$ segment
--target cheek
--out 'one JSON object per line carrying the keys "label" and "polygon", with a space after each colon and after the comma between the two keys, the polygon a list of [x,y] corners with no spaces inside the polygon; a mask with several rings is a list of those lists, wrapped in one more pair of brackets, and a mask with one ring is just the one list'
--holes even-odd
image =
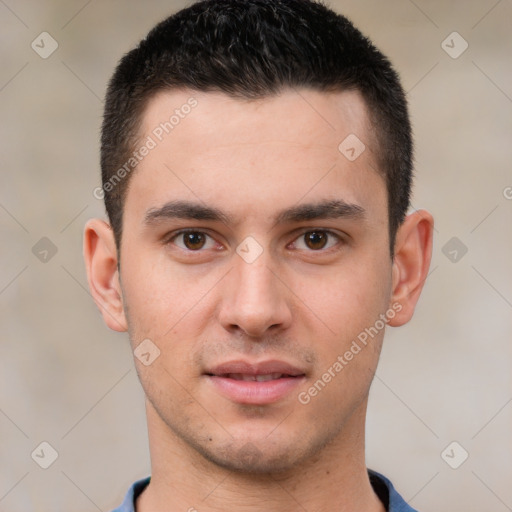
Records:
{"label": "cheek", "polygon": [[172,341],[173,351],[178,350],[181,345],[193,346],[193,340],[197,339],[211,317],[206,310],[208,306],[208,293],[219,280],[218,271],[200,272],[190,266],[173,265],[163,250],[130,255],[124,259],[122,269],[123,291],[131,339],[134,344],[145,338],[150,338],[164,351]]}
{"label": "cheek", "polygon": [[[353,261],[346,260],[344,264],[329,274],[329,278],[324,280],[324,286],[315,288],[303,287],[304,302],[318,315],[322,322],[316,321],[311,327],[311,336],[316,337],[315,349],[318,355],[318,363],[312,383],[315,388],[310,391],[314,394],[321,389],[322,399],[318,400],[318,406],[330,409],[333,402],[349,402],[354,406],[365,398],[378,362],[385,326],[380,316],[387,311],[391,283],[389,271],[374,257],[365,259],[361,256]],[[316,291],[307,297],[307,289]],[[325,394],[323,386],[326,381]]]}
{"label": "cheek", "polygon": [[380,313],[384,313],[388,303],[391,286],[389,272],[375,261],[354,257],[351,261],[347,260],[342,264],[322,276],[301,277],[301,283],[299,295],[306,305],[322,322],[332,337],[347,341],[347,337],[356,336],[363,329],[374,324]]}
{"label": "cheek", "polygon": [[165,266],[151,259],[149,255],[141,255],[134,252],[126,251],[122,258],[121,273],[123,296],[131,338],[135,344],[140,337],[154,339],[161,337],[165,324],[171,327],[173,318],[172,311],[176,309],[176,304],[180,304],[176,297],[179,293],[179,287],[173,286],[166,275]]}
{"label": "cheek", "polygon": [[121,270],[121,279],[129,334],[133,351],[145,339],[151,340],[158,348],[160,355],[150,367],[143,367],[137,360],[138,371],[144,386],[148,387],[157,374],[152,368],[164,367],[167,371],[157,377],[172,387],[175,383],[170,375],[180,375],[185,378],[194,376],[193,356],[198,350],[212,316],[207,310],[209,306],[208,293],[219,280],[219,273],[222,269],[206,271],[199,266],[178,264],[172,261],[169,255],[163,247],[146,246],[127,236],[123,250]]}

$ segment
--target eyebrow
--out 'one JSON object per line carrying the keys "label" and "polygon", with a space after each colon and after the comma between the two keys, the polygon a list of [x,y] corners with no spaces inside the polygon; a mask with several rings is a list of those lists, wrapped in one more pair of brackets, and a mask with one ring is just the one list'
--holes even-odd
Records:
{"label": "eyebrow", "polygon": [[[328,219],[345,218],[357,220],[365,218],[366,211],[362,206],[337,199],[297,205],[278,212],[275,220],[275,224],[286,223],[294,223],[319,219]],[[232,216],[214,207],[195,202],[180,200],[167,202],[161,208],[151,208],[146,212],[143,223],[149,226],[166,220],[176,219],[218,221],[230,226],[234,223]]]}

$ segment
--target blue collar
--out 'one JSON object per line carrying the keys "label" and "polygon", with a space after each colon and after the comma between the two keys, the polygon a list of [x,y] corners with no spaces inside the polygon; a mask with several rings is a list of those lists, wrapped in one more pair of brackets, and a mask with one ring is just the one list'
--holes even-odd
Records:
{"label": "blue collar", "polygon": [[[375,492],[386,508],[387,512],[418,512],[407,504],[395,489],[390,480],[381,474],[372,470],[368,470],[370,481]],[[135,512],[135,501],[149,483],[151,477],[147,477],[136,482],[131,486],[126,494],[122,504],[111,512]]]}

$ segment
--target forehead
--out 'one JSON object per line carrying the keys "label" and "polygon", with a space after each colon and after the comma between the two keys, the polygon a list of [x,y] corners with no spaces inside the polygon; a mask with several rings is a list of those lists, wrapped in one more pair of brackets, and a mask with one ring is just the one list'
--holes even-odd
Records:
{"label": "forehead", "polygon": [[[258,99],[235,98],[219,92],[203,92],[188,90],[161,91],[154,95],[148,102],[142,118],[141,134],[147,135],[152,134],[159,140],[170,134],[177,136],[192,132],[203,137],[202,141],[205,149],[213,145],[239,143],[252,143],[293,142],[303,144],[314,142],[335,149],[340,138],[352,132],[369,145],[372,132],[368,117],[366,104],[359,91],[324,92],[308,89],[285,89],[277,94]],[[227,140],[223,137],[228,133],[233,137]]]}
{"label": "forehead", "polygon": [[357,91],[328,93],[304,89],[291,90],[273,96],[255,100],[233,98],[223,93],[180,90],[160,92],[150,99],[143,115],[138,145],[152,146],[137,166],[127,196],[137,195],[137,203],[152,202],[151,207],[156,207],[168,201],[186,196],[190,199],[205,201],[219,208],[229,203],[230,207],[244,209],[250,204],[254,211],[296,203],[307,195],[309,199],[334,199],[341,197],[351,203],[381,203],[385,194],[385,182],[377,171],[372,130],[369,122],[365,102]]}

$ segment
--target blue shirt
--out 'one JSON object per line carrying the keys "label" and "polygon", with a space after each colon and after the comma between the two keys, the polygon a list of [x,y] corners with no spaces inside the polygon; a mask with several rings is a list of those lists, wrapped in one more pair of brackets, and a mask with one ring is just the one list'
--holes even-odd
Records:
{"label": "blue shirt", "polygon": [[[368,470],[370,481],[375,492],[386,508],[387,512],[418,512],[407,504],[394,488],[391,482],[381,474],[371,470]],[[150,476],[134,483],[130,488],[127,493],[122,504],[111,512],[135,512],[135,499],[139,496],[150,481]]]}

